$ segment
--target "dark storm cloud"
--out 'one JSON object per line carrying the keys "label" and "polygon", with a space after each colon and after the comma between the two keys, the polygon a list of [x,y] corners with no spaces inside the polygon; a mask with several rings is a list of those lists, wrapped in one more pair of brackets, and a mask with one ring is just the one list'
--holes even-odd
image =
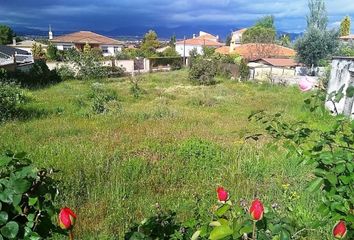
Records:
{"label": "dark storm cloud", "polygon": [[[95,29],[108,30],[121,27],[138,26],[164,26],[171,27],[202,24],[207,25],[234,25],[235,28],[248,26],[264,15],[271,14],[275,16],[277,28],[284,31],[302,31],[306,28],[305,16],[307,12],[307,0],[268,0],[178,0],[174,1],[156,0],[0,0],[0,22],[14,26],[28,27],[46,29],[49,24],[60,30],[77,29]],[[336,26],[345,15],[352,15],[354,11],[354,1],[348,0],[338,0],[334,1],[326,1],[330,19],[331,26]]]}

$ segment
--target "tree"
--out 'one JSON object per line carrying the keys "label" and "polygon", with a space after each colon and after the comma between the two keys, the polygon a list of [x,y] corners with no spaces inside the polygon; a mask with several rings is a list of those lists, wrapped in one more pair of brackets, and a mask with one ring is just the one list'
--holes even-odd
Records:
{"label": "tree", "polygon": [[325,30],[327,29],[328,21],[328,16],[324,0],[309,0],[308,6],[309,8],[309,13],[307,16],[307,27],[308,29],[312,28],[316,28],[324,31]]}
{"label": "tree", "polygon": [[168,47],[167,49],[163,51],[162,55],[165,57],[180,57],[180,56],[176,50],[174,50],[176,49],[172,47]]}
{"label": "tree", "polygon": [[274,24],[274,17],[272,16],[265,16],[257,21],[255,25],[247,30],[248,31],[245,31],[242,37],[242,43],[274,43],[276,39],[276,30]]}
{"label": "tree", "polygon": [[156,54],[156,50],[160,45],[156,32],[152,30],[149,30],[149,32],[145,34],[145,35],[142,42],[141,49],[146,57],[150,57],[155,55]]}
{"label": "tree", "polygon": [[270,15],[271,16],[265,16],[257,21],[255,25],[256,27],[271,28],[275,30],[274,20],[274,16]]}
{"label": "tree", "polygon": [[45,56],[45,53],[43,49],[41,44],[34,43],[32,46],[32,49],[31,49],[33,57],[37,59],[42,58]]}
{"label": "tree", "polygon": [[47,59],[52,60],[58,60],[58,50],[56,46],[51,43],[48,44],[47,53]]}
{"label": "tree", "polygon": [[270,28],[266,28],[259,26],[255,26],[250,28],[246,31],[245,32],[242,37],[242,42],[243,44],[250,43],[274,43],[276,38],[276,33],[275,29]]}
{"label": "tree", "polygon": [[299,62],[303,63],[309,67],[318,66],[321,60],[329,58],[336,50],[338,46],[338,32],[334,30],[330,31],[322,31],[317,28],[312,27],[307,30],[303,37],[298,40],[295,45],[297,52],[297,57]]}
{"label": "tree", "polygon": [[176,35],[174,35],[176,34],[172,35],[169,42],[169,46],[175,48],[176,39]]}
{"label": "tree", "polygon": [[0,25],[0,45],[4,45],[12,43],[12,40],[15,35],[12,29],[9,27],[5,25]]}
{"label": "tree", "polygon": [[282,46],[289,47],[291,44],[291,40],[289,35],[288,34],[284,34],[280,36],[279,39],[279,44]]}
{"label": "tree", "polygon": [[340,36],[346,36],[350,35],[351,21],[350,17],[348,16],[346,16],[342,21],[340,27]]}
{"label": "tree", "polygon": [[338,39],[338,32],[334,30],[330,31],[327,30],[328,18],[325,4],[323,0],[309,0],[309,13],[307,17],[307,22],[308,26],[304,36],[298,39],[295,45],[297,52],[297,57],[299,61],[305,64],[310,67],[318,66],[321,60],[328,58],[333,54],[334,54],[339,44]]}

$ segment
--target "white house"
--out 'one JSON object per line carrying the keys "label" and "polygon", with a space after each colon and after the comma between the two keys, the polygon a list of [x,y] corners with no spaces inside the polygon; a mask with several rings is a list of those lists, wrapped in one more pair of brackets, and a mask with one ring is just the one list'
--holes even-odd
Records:
{"label": "white house", "polygon": [[219,38],[218,36],[214,36],[208,33],[200,31],[198,38],[194,35],[193,34],[193,38],[180,41],[176,42],[176,51],[183,57],[188,57],[190,56],[190,52],[195,48],[198,54],[203,54],[203,47],[212,47],[217,48],[222,46],[225,45],[219,42]]}
{"label": "white house", "polygon": [[23,50],[28,52],[32,53],[32,47],[34,44],[39,45],[41,45],[42,49],[46,52],[48,46],[45,44],[38,42],[37,42],[33,40],[26,40],[18,42],[17,43],[15,37],[13,40],[13,43],[8,45],[8,46]]}
{"label": "white house", "polygon": [[[60,50],[67,50],[71,48],[75,48],[81,50],[84,48],[85,44],[89,44],[93,48],[100,48],[104,56],[114,56],[118,52],[122,51],[123,43],[117,40],[98,34],[88,31],[80,31],[69,34],[52,38],[50,41]],[[51,39],[51,34],[49,34],[49,35]]]}
{"label": "white house", "polygon": [[247,28],[243,28],[245,29],[242,29],[232,32],[232,36],[230,44],[230,47],[231,51],[237,47],[239,47],[242,43],[242,37],[243,33],[247,31]]}

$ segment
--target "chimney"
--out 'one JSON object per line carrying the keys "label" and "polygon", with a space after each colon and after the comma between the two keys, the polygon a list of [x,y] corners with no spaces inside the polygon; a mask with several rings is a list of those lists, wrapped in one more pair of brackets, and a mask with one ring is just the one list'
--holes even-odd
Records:
{"label": "chimney", "polygon": [[17,38],[13,37],[13,46],[16,46],[17,42],[16,43],[16,39]]}
{"label": "chimney", "polygon": [[193,38],[196,38],[196,34],[193,34]]}
{"label": "chimney", "polygon": [[51,27],[51,25],[49,25],[49,40],[52,40],[53,39],[53,35]]}

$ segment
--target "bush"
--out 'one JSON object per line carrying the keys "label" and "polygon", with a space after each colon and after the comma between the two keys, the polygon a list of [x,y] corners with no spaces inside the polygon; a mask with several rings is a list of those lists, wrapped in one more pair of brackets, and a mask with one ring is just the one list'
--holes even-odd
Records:
{"label": "bush", "polygon": [[14,83],[8,82],[0,82],[0,121],[5,121],[3,120],[9,119],[15,116],[18,109],[21,103],[23,103],[25,99],[24,96],[23,90],[20,89],[19,86]]}
{"label": "bush", "polygon": [[58,183],[50,177],[54,171],[51,169],[38,169],[32,165],[30,160],[26,158],[26,153],[21,153],[15,154],[9,151],[0,156],[0,239],[45,239],[51,236],[55,232],[59,232],[56,222],[56,214],[57,210],[53,204],[58,192]]}
{"label": "bush", "polygon": [[193,63],[190,70],[189,71],[189,79],[195,83],[199,84],[200,85],[212,85],[216,84],[215,77],[217,73],[217,65],[214,61],[201,58],[196,58]]}
{"label": "bush", "polygon": [[250,72],[248,65],[247,66],[247,61],[244,59],[243,58],[240,62],[239,66],[239,70],[240,80],[243,81],[247,81],[249,78],[250,73],[249,70]]}
{"label": "bush", "polygon": [[76,74],[75,75],[75,71],[73,69],[66,65],[63,65],[56,69],[56,70],[61,79],[64,80],[74,79]]}
{"label": "bush", "polygon": [[92,85],[91,100],[92,98],[92,109],[95,113],[100,114],[105,113],[119,109],[120,105],[119,107],[118,97],[115,91],[114,91],[110,89],[104,89],[101,84],[96,83]]}

